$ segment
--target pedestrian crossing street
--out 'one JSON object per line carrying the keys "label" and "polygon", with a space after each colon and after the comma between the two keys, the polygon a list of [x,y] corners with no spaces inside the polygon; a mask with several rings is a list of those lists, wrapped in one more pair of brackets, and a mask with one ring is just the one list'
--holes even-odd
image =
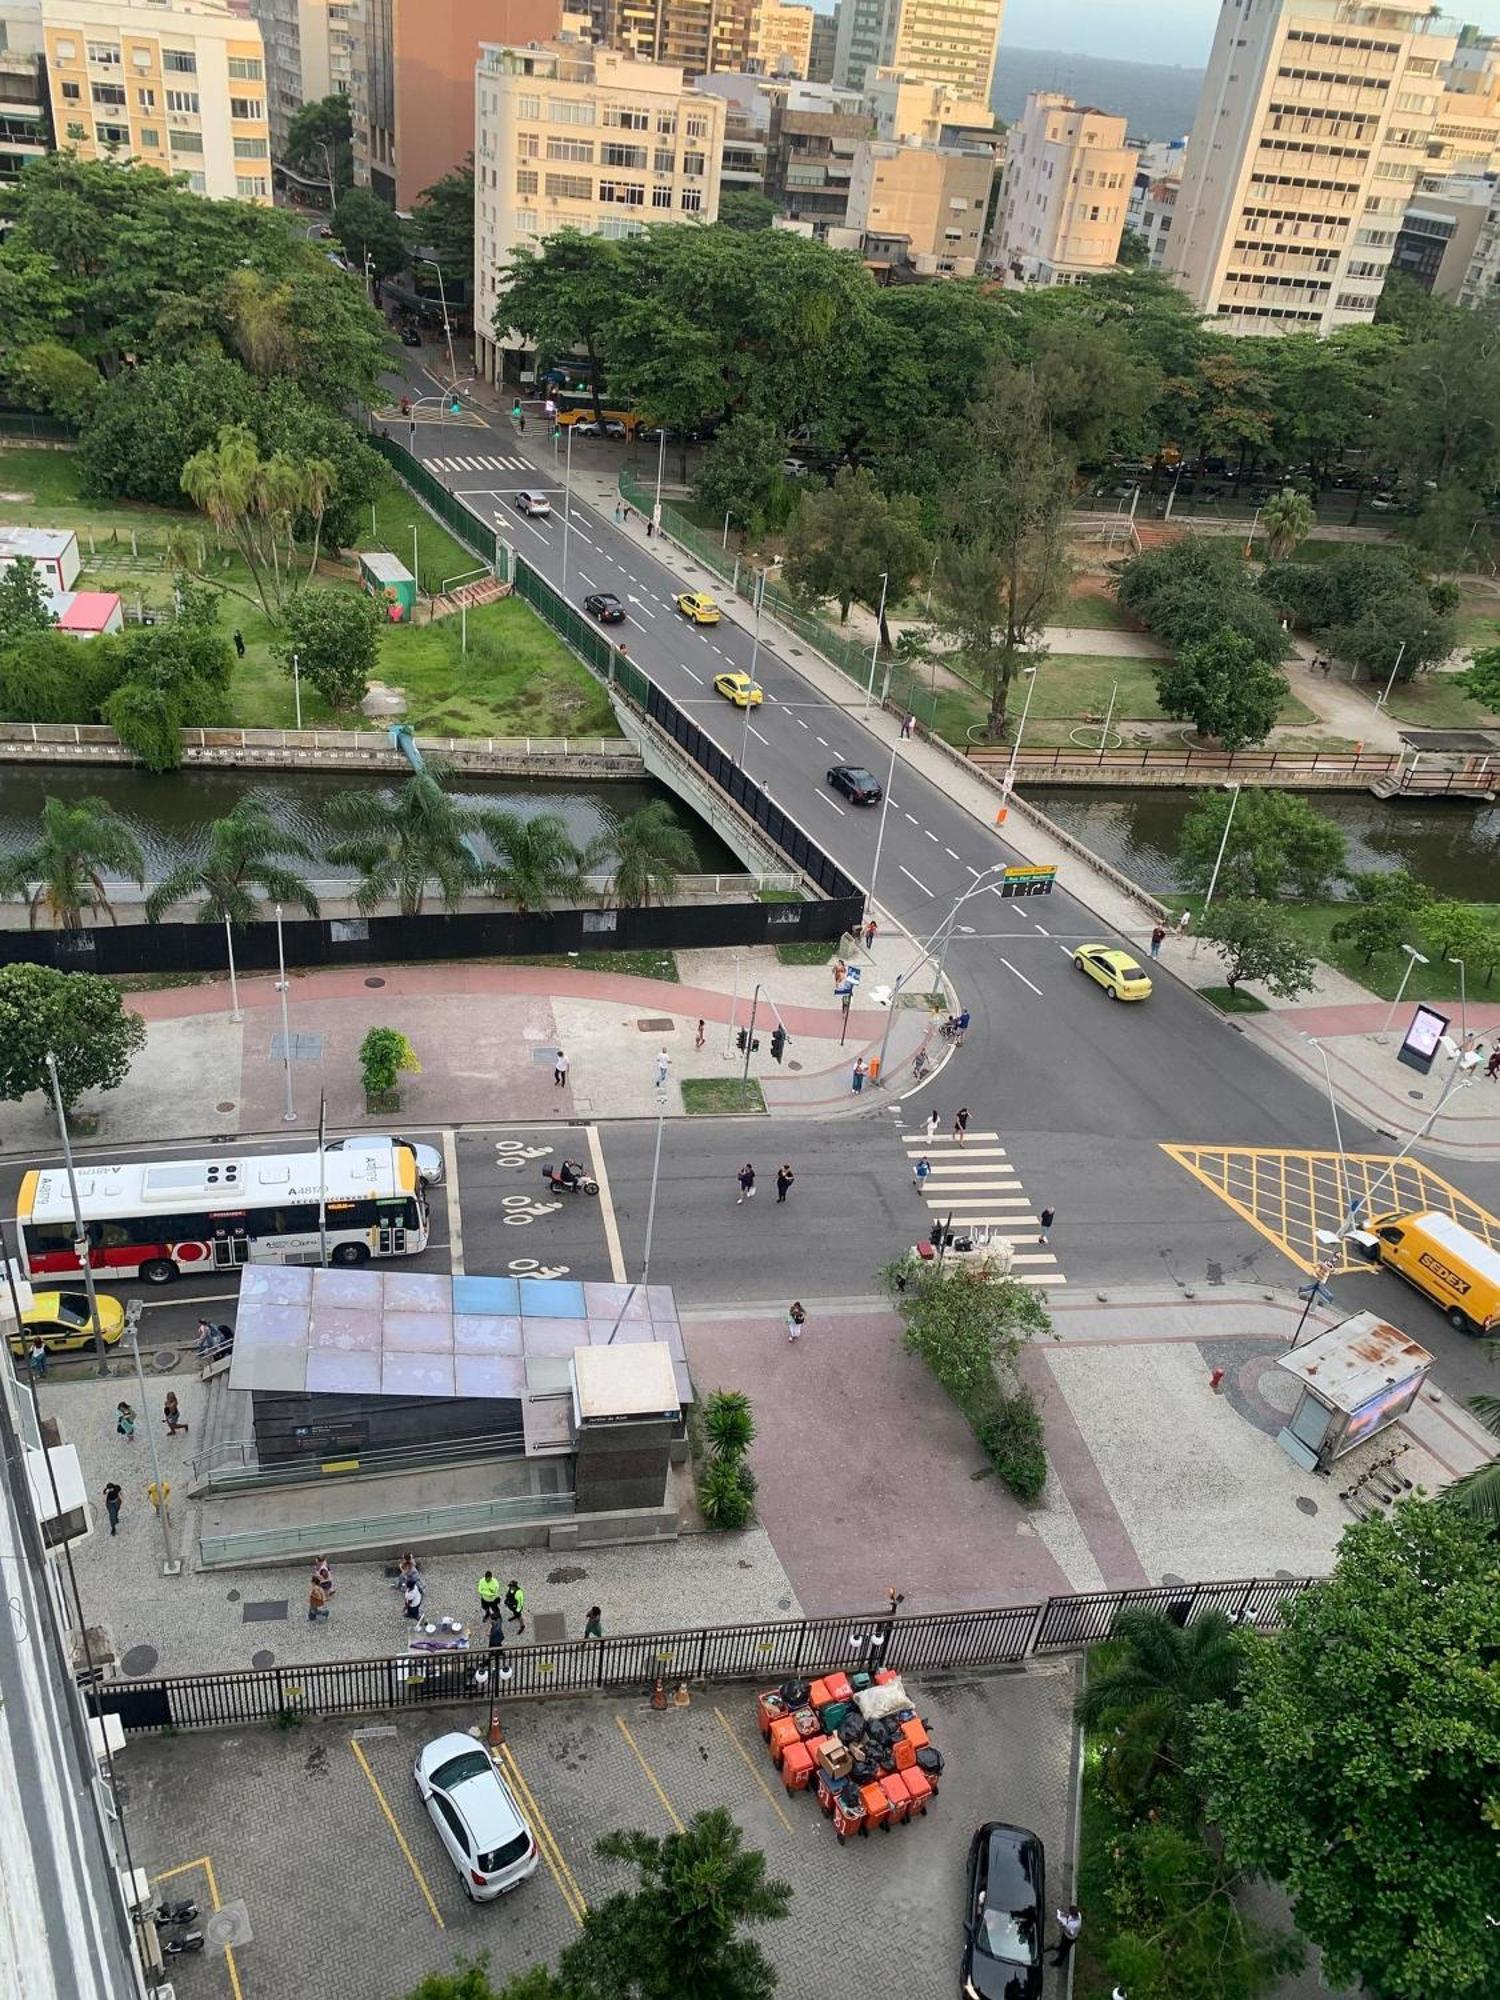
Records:
{"label": "pedestrian crossing street", "polygon": [[535,472],[534,467],[529,460],[517,456],[509,457],[491,455],[475,456],[455,456],[423,459],[424,466],[435,473],[476,472],[482,471]]}
{"label": "pedestrian crossing street", "polygon": [[987,1231],[992,1246],[1003,1241],[1014,1245],[1010,1273],[1017,1281],[1043,1288],[1067,1283],[1054,1254],[1037,1240],[1041,1222],[995,1132],[970,1128],[961,1147],[949,1132],[936,1134],[929,1142],[925,1130],[903,1133],[902,1140],[911,1171],[924,1156],[932,1168],[922,1191],[929,1223],[952,1220],[954,1228],[971,1231],[977,1240]]}

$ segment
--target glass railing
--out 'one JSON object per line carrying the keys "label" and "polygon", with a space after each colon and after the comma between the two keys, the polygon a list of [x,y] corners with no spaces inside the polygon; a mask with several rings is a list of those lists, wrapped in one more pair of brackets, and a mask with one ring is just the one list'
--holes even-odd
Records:
{"label": "glass railing", "polygon": [[424,1541],[447,1535],[572,1516],[576,1497],[570,1489],[428,1509],[416,1509],[388,1514],[221,1535],[205,1535],[200,1538],[200,1561],[204,1568],[320,1553],[329,1548],[349,1551],[364,1544],[383,1546]]}

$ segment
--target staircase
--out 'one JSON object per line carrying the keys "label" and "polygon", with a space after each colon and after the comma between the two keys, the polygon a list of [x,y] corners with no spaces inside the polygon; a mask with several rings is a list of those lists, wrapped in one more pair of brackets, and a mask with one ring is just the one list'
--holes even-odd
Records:
{"label": "staircase", "polygon": [[253,1397],[249,1390],[231,1390],[227,1364],[208,1375],[206,1396],[196,1454],[192,1460],[189,1493],[196,1496],[213,1487],[215,1472],[235,1474],[257,1462],[253,1437]]}
{"label": "staircase", "polygon": [[434,596],[431,601],[430,614],[432,620],[455,614],[465,607],[472,610],[482,605],[502,599],[510,594],[512,586],[490,577],[460,586],[456,590]]}

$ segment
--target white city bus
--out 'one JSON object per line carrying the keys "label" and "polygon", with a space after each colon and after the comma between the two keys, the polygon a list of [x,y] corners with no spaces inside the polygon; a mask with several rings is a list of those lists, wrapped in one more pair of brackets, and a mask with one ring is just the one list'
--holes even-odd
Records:
{"label": "white city bus", "polygon": [[[237,1268],[247,1263],[307,1263],[320,1259],[320,1211],[330,1262],[347,1267],[377,1257],[415,1255],[425,1248],[430,1230],[427,1204],[412,1147],[385,1141],[365,1148],[353,1139],[336,1150],[285,1155],[244,1155],[150,1163],[80,1164],[76,1174],[92,1269],[116,1278],[139,1277],[149,1283],[167,1284],[183,1272]],[[32,1278],[79,1271],[72,1204],[66,1172],[52,1167],[25,1173],[16,1213],[22,1260]]]}

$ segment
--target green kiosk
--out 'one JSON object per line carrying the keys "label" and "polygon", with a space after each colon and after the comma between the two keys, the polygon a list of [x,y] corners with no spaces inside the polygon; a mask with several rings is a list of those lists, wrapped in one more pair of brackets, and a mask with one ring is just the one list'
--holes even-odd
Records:
{"label": "green kiosk", "polygon": [[412,574],[398,558],[387,551],[360,552],[357,557],[362,588],[384,604],[387,617],[392,623],[409,622],[416,604],[416,583]]}

